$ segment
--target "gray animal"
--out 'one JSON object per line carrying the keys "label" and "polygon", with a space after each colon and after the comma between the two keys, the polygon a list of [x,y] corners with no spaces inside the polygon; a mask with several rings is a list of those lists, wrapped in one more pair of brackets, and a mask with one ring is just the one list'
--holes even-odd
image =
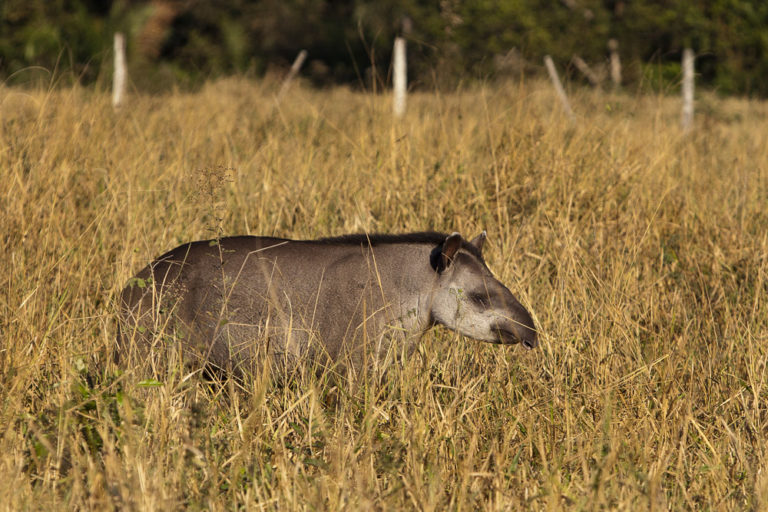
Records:
{"label": "gray animal", "polygon": [[486,237],[485,231],[469,242],[457,234],[427,232],[398,235],[352,235],[314,240],[292,240],[279,238],[242,236],[187,243],[162,255],[131,279],[120,297],[121,320],[118,353],[162,346],[173,340],[180,344],[188,360],[191,355],[206,364],[226,369],[262,368],[266,358],[280,371],[292,371],[309,362],[324,367],[359,370],[368,365],[384,368],[393,360],[411,353],[422,335],[437,323],[476,340],[502,344],[520,343],[530,350],[538,345],[537,334],[532,317],[507,288],[494,277],[483,260],[482,250]]}

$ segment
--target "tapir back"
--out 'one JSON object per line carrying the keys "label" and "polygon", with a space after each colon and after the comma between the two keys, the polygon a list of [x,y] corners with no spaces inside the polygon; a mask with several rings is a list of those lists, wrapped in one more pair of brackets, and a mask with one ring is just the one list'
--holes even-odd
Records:
{"label": "tapir back", "polygon": [[161,256],[131,280],[122,295],[122,347],[152,344],[164,344],[170,339],[180,340],[186,353],[223,368],[260,364],[265,355],[281,367],[292,368],[305,359],[327,364],[349,356],[357,367],[364,356],[363,345],[375,343],[377,352],[388,351],[392,339],[385,339],[386,326],[397,314],[391,306],[409,303],[402,296],[404,289],[397,281],[407,280],[407,269],[399,268],[399,277],[394,279],[378,267],[387,265],[387,250],[381,249],[378,263],[372,248],[351,244],[328,244],[259,237],[235,237],[185,244]]}

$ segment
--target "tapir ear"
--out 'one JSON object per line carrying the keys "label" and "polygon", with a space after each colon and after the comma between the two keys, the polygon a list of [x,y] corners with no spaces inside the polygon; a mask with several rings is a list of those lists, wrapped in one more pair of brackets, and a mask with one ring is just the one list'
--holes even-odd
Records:
{"label": "tapir ear", "polygon": [[432,266],[437,272],[441,272],[450,266],[456,254],[461,247],[463,242],[463,240],[460,234],[456,232],[454,232],[446,238],[442,245],[435,248],[430,255],[430,262]]}
{"label": "tapir ear", "polygon": [[484,230],[478,235],[469,242],[472,245],[478,249],[482,254],[482,250],[487,237],[486,231]]}

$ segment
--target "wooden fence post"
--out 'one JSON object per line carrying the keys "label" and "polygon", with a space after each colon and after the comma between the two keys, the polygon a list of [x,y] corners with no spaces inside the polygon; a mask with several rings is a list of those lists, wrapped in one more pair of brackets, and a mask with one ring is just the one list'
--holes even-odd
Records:
{"label": "wooden fence post", "polygon": [[400,37],[396,37],[394,42],[393,69],[393,86],[394,92],[393,111],[396,118],[400,118],[404,115],[406,108],[407,73],[406,56],[406,42],[404,38]]}
{"label": "wooden fence post", "polygon": [[550,56],[546,55],[544,58],[544,62],[556,92],[561,102],[566,113],[571,120],[573,120],[574,116],[565,92],[557,74],[554,64]]}
{"label": "wooden fence post", "polygon": [[277,96],[278,103],[284,94],[288,89],[290,84],[299,71],[307,57],[308,53],[306,50],[302,49],[294,61],[287,76],[286,77],[283,82]]}
{"label": "wooden fence post", "polygon": [[617,88],[621,85],[622,79],[622,72],[620,58],[618,52],[618,42],[615,38],[608,41],[608,46],[610,53],[610,69],[611,79],[614,87]]}
{"label": "wooden fence post", "polygon": [[685,48],[683,52],[682,63],[683,78],[682,85],[682,95],[683,99],[682,116],[681,122],[683,131],[687,132],[691,129],[694,113],[694,52],[689,48]]}
{"label": "wooden fence post", "polygon": [[114,35],[114,61],[113,84],[113,90],[112,103],[114,108],[118,108],[122,104],[124,95],[126,77],[125,40],[124,35],[117,31]]}
{"label": "wooden fence post", "polygon": [[574,64],[581,73],[584,74],[592,86],[596,87],[600,87],[600,79],[585,61],[578,55],[574,55],[572,59]]}

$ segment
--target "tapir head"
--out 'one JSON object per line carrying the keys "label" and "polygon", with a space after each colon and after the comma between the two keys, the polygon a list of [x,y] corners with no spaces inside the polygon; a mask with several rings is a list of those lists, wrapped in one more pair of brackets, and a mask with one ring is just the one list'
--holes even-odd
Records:
{"label": "tapir head", "polygon": [[493,276],[483,260],[482,249],[487,235],[483,232],[468,243],[456,232],[447,237],[443,243],[432,251],[430,263],[436,275],[436,283],[432,300],[432,316],[436,322],[471,338],[492,343],[509,344],[520,343],[529,350],[539,345],[534,323],[529,313],[509,290]]}

